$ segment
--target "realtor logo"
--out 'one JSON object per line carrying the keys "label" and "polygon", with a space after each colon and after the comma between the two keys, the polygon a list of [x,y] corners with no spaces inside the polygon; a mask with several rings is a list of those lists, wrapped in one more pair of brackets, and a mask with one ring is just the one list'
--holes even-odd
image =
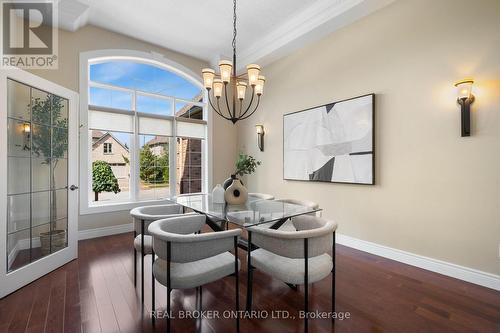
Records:
{"label": "realtor logo", "polygon": [[2,29],[1,38],[1,67],[15,67],[33,69],[57,69],[57,16],[56,7],[53,0],[47,1],[36,1],[38,0],[24,1],[0,0],[1,6],[1,13],[2,23],[0,28]]}

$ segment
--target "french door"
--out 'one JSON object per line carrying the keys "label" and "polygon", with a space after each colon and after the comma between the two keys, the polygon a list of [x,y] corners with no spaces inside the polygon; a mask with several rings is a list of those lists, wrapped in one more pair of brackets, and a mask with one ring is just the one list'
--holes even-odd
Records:
{"label": "french door", "polygon": [[18,69],[0,70],[0,252],[0,299],[5,296],[72,260],[77,257],[77,223],[78,215],[77,174],[78,106],[78,95],[74,92],[27,72]]}

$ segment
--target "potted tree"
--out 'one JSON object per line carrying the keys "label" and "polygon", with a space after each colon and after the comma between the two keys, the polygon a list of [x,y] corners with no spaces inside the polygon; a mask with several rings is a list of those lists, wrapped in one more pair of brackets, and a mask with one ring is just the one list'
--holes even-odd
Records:
{"label": "potted tree", "polygon": [[[31,107],[32,109],[32,119],[34,123],[50,125],[50,130],[41,130],[33,131],[32,138],[32,152],[34,156],[43,158],[45,163],[50,167],[51,185],[55,184],[55,171],[60,159],[64,158],[67,148],[68,139],[67,130],[67,118],[62,115],[64,99],[58,96],[47,94],[45,98],[38,97],[33,99]],[[40,233],[41,250],[43,255],[58,251],[66,246],[66,230],[56,230],[56,222],[51,220],[57,215],[57,191],[51,189],[52,194],[52,198],[50,206],[50,227],[49,231]]]}

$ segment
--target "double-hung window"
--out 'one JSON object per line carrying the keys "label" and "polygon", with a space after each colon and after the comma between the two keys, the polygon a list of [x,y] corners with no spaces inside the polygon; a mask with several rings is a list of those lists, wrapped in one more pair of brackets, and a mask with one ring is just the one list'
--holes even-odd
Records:
{"label": "double-hung window", "polygon": [[89,61],[88,68],[88,110],[87,114],[88,144],[88,207],[97,206],[130,203],[165,199],[179,194],[204,192],[207,185],[206,173],[207,133],[206,107],[202,86],[194,83],[179,74],[151,64],[122,60],[100,60],[95,62]]}

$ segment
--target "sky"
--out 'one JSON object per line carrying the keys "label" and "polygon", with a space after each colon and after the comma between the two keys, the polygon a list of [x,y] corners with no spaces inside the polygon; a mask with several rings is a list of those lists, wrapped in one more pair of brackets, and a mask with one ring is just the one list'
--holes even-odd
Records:
{"label": "sky", "polygon": [[[96,82],[163,95],[173,96],[184,99],[191,100],[201,92],[200,88],[189,81],[175,74],[155,66],[127,61],[114,61],[90,65],[90,80]],[[106,89],[90,87],[90,104],[99,106],[110,107],[128,110],[132,109],[132,95],[126,92],[114,91]],[[173,105],[171,100],[161,99],[138,95],[136,103],[137,107],[137,111],[156,114],[167,115],[173,115]],[[115,137],[130,147],[130,134],[112,132]],[[176,111],[186,105],[186,103],[177,102],[175,106]],[[144,143],[141,138],[141,147]]]}

